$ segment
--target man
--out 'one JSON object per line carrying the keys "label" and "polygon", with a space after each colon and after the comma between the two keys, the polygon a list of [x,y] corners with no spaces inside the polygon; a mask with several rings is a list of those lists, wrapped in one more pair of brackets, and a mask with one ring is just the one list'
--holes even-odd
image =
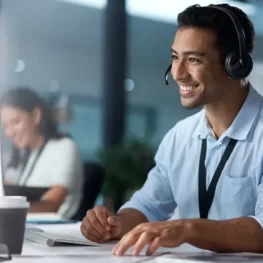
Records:
{"label": "man", "polygon": [[[113,255],[123,255],[129,247],[134,246],[134,255],[138,255],[145,245],[149,245],[147,255],[153,254],[158,247],[176,247],[186,242],[200,248],[222,252],[263,252],[263,178],[262,174],[263,154],[263,119],[262,98],[247,81],[245,77],[241,78],[229,70],[225,64],[226,56],[235,51],[239,54],[238,34],[233,22],[228,14],[214,7],[191,6],[178,16],[178,29],[172,45],[172,63],[171,74],[178,85],[183,107],[190,109],[205,106],[200,112],[179,122],[166,135],[160,145],[156,157],[156,166],[150,171],[146,183],[120,210],[117,215],[113,215],[103,207],[97,207],[88,211],[81,227],[82,234],[88,239],[99,242],[122,238],[113,250]],[[249,53],[252,53],[254,41],[254,28],[247,16],[237,8],[225,4],[216,6],[232,11],[241,25],[245,34],[244,43],[247,54],[243,60],[236,58],[241,67],[251,63],[242,75],[247,76],[252,68],[252,63],[249,59]],[[167,221],[177,206],[182,219]]]}

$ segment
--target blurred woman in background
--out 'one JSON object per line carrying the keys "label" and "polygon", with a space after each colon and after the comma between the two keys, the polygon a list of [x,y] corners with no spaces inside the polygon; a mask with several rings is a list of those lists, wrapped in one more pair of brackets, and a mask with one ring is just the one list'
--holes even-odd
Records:
{"label": "blurred woman in background", "polygon": [[[30,212],[57,212],[62,216],[66,218],[71,218],[78,210],[82,195],[83,176],[82,165],[78,148],[75,143],[69,136],[59,133],[51,111],[46,102],[29,88],[22,87],[8,91],[2,98],[0,105],[0,116],[5,135],[12,141],[13,148],[10,160],[5,171],[5,178],[10,183],[22,186],[37,187],[48,187],[48,189],[40,200],[31,202],[30,208]],[[12,175],[16,174],[15,173],[19,175],[15,179]]]}

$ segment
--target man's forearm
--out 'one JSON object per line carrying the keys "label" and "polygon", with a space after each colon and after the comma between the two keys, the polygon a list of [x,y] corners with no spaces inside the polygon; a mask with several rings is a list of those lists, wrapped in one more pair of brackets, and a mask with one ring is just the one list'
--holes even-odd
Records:
{"label": "man's forearm", "polygon": [[247,217],[233,219],[231,220],[219,221],[200,219],[192,219],[188,220],[191,226],[191,234],[186,242],[197,247],[204,249],[220,252],[250,252],[263,253],[263,230],[259,223],[255,219]]}
{"label": "man's forearm", "polygon": [[117,237],[120,238],[128,232],[138,225],[142,223],[148,222],[148,220],[144,214],[139,211],[135,209],[128,208],[120,211],[119,210],[118,216],[120,216],[121,220],[121,228],[122,226],[121,234]]}

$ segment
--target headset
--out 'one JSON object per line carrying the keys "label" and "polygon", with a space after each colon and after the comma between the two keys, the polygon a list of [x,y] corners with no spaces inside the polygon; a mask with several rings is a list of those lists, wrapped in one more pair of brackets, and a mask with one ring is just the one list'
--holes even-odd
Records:
{"label": "headset", "polygon": [[[253,68],[253,60],[250,53],[247,51],[246,44],[246,37],[243,29],[237,17],[232,11],[220,6],[210,5],[209,6],[209,7],[214,8],[220,10],[229,16],[233,22],[233,24],[235,27],[237,33],[238,41],[238,49],[239,50],[228,53],[225,58],[225,68],[228,75],[233,79],[238,80],[246,78],[251,72]],[[172,63],[167,69],[165,73],[165,84],[168,85],[169,83],[168,79],[168,75],[171,70],[172,66]]]}

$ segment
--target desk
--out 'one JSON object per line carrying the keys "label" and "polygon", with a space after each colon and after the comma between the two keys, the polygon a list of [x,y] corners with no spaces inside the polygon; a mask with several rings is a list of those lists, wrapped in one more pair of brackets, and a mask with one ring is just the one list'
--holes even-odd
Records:
{"label": "desk", "polygon": [[[72,246],[50,247],[42,245],[25,240],[24,242],[22,254],[21,256],[14,256],[11,262],[18,263],[30,263],[34,262],[45,263],[68,263],[83,262],[87,263],[91,262],[96,263],[117,263],[144,262],[148,263],[155,262],[155,257],[160,257],[166,253],[178,251],[179,252],[199,252],[205,250],[200,250],[192,246],[186,244],[176,249],[160,248],[154,256],[154,257],[146,257],[145,255],[146,247],[143,251],[140,256],[136,257],[132,257],[132,248],[127,252],[125,256],[120,257],[112,256],[112,249],[116,243],[116,241],[108,242],[97,247],[81,246]],[[48,231],[57,232],[55,231],[61,232],[63,228],[65,229],[69,226],[63,225],[58,225],[42,225],[38,226]],[[74,225],[73,223],[72,227],[76,229],[79,234],[79,224]],[[212,252],[205,251],[205,253],[210,253]]]}
{"label": "desk", "polygon": [[[98,247],[76,246],[72,247],[68,246],[64,247],[49,247],[37,244],[25,240],[22,256],[14,256],[11,262],[20,263],[29,263],[33,262],[46,263],[73,263],[77,262],[81,263],[82,261],[87,263],[91,262],[96,263],[123,263],[138,262],[149,263],[156,262],[155,257],[159,257],[164,255],[169,252],[194,252],[201,251],[189,245],[183,245],[179,248],[173,249],[160,248],[154,256],[154,257],[146,257],[144,253],[146,249],[137,257],[133,257],[130,249],[125,256],[120,257],[112,256],[111,250],[114,246],[116,242],[110,242]],[[62,257],[62,255],[66,256],[68,257]],[[212,253],[210,252],[203,252],[206,253]]]}

